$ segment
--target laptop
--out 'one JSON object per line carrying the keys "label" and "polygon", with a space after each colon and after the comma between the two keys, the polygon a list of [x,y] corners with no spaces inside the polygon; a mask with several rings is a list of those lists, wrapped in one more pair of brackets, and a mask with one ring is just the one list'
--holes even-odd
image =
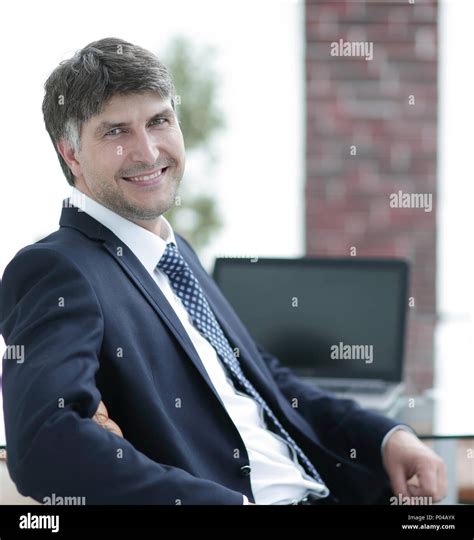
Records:
{"label": "laptop", "polygon": [[257,343],[304,379],[340,397],[354,399],[364,407],[379,411],[388,411],[403,391],[403,374],[408,278],[408,264],[401,259],[305,258],[294,259],[274,258],[216,258],[213,276],[218,285]]}

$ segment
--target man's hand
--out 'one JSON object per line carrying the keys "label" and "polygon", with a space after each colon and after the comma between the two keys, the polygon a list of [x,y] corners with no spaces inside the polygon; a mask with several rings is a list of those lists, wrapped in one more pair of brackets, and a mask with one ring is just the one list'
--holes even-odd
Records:
{"label": "man's hand", "polygon": [[103,401],[100,401],[98,408],[95,414],[92,418],[98,425],[112,432],[121,437],[123,437],[123,434],[120,428],[114,421],[109,418],[107,410]]}
{"label": "man's hand", "polygon": [[383,456],[383,462],[390,479],[394,494],[411,497],[417,497],[421,496],[432,497],[433,502],[438,502],[446,496],[447,490],[447,476],[445,466],[441,458],[425,445],[413,434],[403,430],[397,430],[390,437],[385,446]]}

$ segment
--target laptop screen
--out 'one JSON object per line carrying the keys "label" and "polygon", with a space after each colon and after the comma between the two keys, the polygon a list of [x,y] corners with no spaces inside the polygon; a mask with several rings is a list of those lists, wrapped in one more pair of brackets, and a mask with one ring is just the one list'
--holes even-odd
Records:
{"label": "laptop screen", "polygon": [[396,382],[401,382],[404,346],[405,318],[407,302],[407,263],[401,260],[343,259],[270,259],[218,258],[215,265],[214,277],[221,290],[246,326],[256,342],[300,375],[319,377],[380,379]]}

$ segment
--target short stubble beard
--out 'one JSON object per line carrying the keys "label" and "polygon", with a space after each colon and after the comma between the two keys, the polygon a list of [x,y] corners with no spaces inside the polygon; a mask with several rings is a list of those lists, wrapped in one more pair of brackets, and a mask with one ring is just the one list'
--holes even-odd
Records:
{"label": "short stubble beard", "polygon": [[125,218],[131,221],[148,221],[155,220],[170,209],[174,203],[177,192],[181,182],[182,176],[177,175],[172,176],[167,187],[168,192],[164,199],[159,199],[157,208],[145,208],[137,206],[127,201],[121,192],[114,189],[107,185],[99,184],[99,188],[92,191],[96,200],[112,211]]}

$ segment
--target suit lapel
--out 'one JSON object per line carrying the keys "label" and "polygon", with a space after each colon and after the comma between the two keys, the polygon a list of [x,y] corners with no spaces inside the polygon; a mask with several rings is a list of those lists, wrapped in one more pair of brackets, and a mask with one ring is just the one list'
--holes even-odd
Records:
{"label": "suit lapel", "polygon": [[287,417],[291,414],[291,423],[293,427],[297,427],[303,435],[310,438],[314,444],[319,444],[319,440],[315,438],[314,431],[311,426],[302,415],[294,414],[294,410],[288,406],[288,402],[281,393],[275,391],[270,382],[269,374],[262,369],[255,361],[252,361],[253,356],[249,349],[244,346],[235,326],[229,321],[229,317],[224,314],[225,307],[222,302],[214,301],[215,293],[210,286],[206,285],[209,277],[204,271],[196,262],[192,253],[185,245],[181,244],[180,250],[200,283],[207,299],[218,321],[231,344],[239,348],[240,355],[239,359],[249,379],[256,387],[268,403],[276,402],[282,413]]}
{"label": "suit lapel", "polygon": [[268,374],[264,373],[254,362],[250,361],[252,357],[251,353],[243,344],[234,325],[230,322],[228,317],[224,313],[225,306],[222,302],[215,298],[215,294],[207,284],[209,276],[196,262],[195,255],[183,242],[178,242],[180,252],[187,262],[198,281],[211,308],[229,341],[231,345],[238,347],[240,355],[239,360],[245,364],[245,370],[249,373],[249,377],[253,382],[258,381],[258,386],[266,390],[267,395],[273,395],[275,391],[271,389],[268,383]]}
{"label": "suit lapel", "polygon": [[176,338],[200,374],[205,380],[217,398],[222,403],[221,399],[216,391],[192,342],[176,314],[156,283],[127,245],[122,242],[117,236],[86,213],[79,211],[73,207],[65,207],[62,212],[60,223],[60,227],[70,227],[78,230],[93,240],[103,242],[103,246],[110,255],[120,266],[128,277],[135,285]]}

